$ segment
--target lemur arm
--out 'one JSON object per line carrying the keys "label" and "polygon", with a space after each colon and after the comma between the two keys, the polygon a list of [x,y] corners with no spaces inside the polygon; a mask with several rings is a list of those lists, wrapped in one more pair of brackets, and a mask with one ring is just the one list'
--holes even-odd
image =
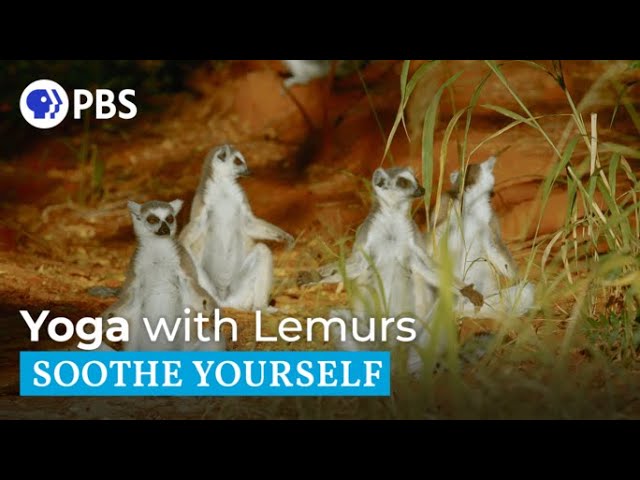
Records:
{"label": "lemur arm", "polygon": [[288,246],[292,246],[294,241],[294,237],[278,227],[264,220],[258,218],[252,215],[249,215],[247,223],[247,233],[253,240],[262,240],[285,241],[287,242]]}
{"label": "lemur arm", "polygon": [[120,317],[125,319],[129,322],[137,322],[142,320],[134,317],[136,314],[134,288],[133,276],[131,272],[129,272],[122,287],[117,301],[106,309],[101,316],[104,320],[114,317]]}
{"label": "lemur arm", "polygon": [[[297,285],[306,285],[336,283],[343,281],[344,279],[340,270],[340,265],[338,261],[335,261],[320,267],[316,270],[308,271],[302,271],[298,273],[297,280]],[[364,256],[360,251],[354,250],[350,256],[345,260],[345,271],[346,277],[352,279],[362,274],[367,269],[368,264]],[[354,249],[358,248],[356,243]]]}
{"label": "lemur arm", "polygon": [[[362,274],[366,269],[368,265],[363,255],[359,252],[355,252],[345,261],[345,271],[347,278],[352,279]],[[318,283],[336,283],[344,280],[341,273],[338,262],[334,262],[318,269],[321,279]]]}
{"label": "lemur arm", "polygon": [[185,299],[189,307],[197,311],[208,314],[217,307],[217,303],[213,297],[202,287],[198,281],[198,273],[192,258],[185,249],[178,246],[182,279],[185,283],[186,291]]}
{"label": "lemur arm", "polygon": [[190,220],[184,228],[179,236],[179,240],[185,247],[191,251],[194,244],[202,233],[205,226],[207,212],[202,195],[196,193],[191,209]]}
{"label": "lemur arm", "polygon": [[[418,272],[431,287],[438,289],[440,285],[440,279],[436,272],[436,266],[423,249],[414,241],[409,243],[413,254],[410,264],[410,267]],[[481,294],[474,289],[472,285],[465,285],[455,274],[453,275],[452,292],[455,295],[461,294],[468,298],[474,305],[479,306],[483,304],[484,300]]]}
{"label": "lemur arm", "polygon": [[501,236],[501,232],[499,222],[496,216],[492,215],[489,225],[489,235],[486,236],[485,243],[486,256],[488,260],[501,274],[510,279],[516,278],[517,273],[517,267],[507,247],[503,241]]}
{"label": "lemur arm", "polygon": [[413,242],[411,244],[411,254],[409,265],[412,270],[414,270],[423,277],[427,284],[434,288],[438,288],[440,284],[440,280],[432,263],[433,263],[422,249]]}

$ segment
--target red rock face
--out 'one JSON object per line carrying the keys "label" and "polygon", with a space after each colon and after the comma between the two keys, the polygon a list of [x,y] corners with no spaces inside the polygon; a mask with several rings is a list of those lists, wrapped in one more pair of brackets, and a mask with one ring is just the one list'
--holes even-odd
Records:
{"label": "red rock face", "polygon": [[[434,145],[434,176],[432,188],[436,191],[440,167],[444,130],[455,112],[469,105],[479,85],[491,70],[486,63],[477,61],[444,61],[433,67],[416,88],[406,109],[409,140],[401,127],[397,130],[391,150],[393,161],[388,157],[383,163],[384,136],[388,134],[399,103],[399,90],[397,83],[401,62],[388,61],[375,64],[375,71],[368,72],[371,84],[368,98],[358,91],[353,82],[334,83],[331,95],[327,98],[326,81],[318,80],[292,90],[301,108],[280,92],[280,80],[273,71],[253,71],[239,80],[232,111],[253,131],[263,131],[274,128],[278,137],[300,142],[308,135],[313,135],[304,119],[305,114],[316,127],[324,130],[320,144],[305,162],[304,178],[298,178],[298,184],[310,183],[317,198],[308,208],[331,197],[342,198],[350,188],[342,177],[343,170],[367,179],[379,164],[411,165],[421,173],[421,138],[424,113],[439,86],[456,72],[464,72],[441,99]],[[495,75],[490,76],[482,89],[473,112],[467,140],[467,157],[471,163],[480,162],[492,154],[502,151],[495,169],[496,181],[495,207],[501,218],[504,237],[509,241],[526,240],[532,237],[537,229],[540,234],[553,232],[563,225],[566,217],[566,194],[561,184],[555,188],[546,207],[542,211],[539,199],[541,183],[558,158],[553,148],[539,131],[525,124],[519,125],[488,141],[490,137],[514,120],[495,110],[503,109],[528,117],[514,93],[538,122],[553,143],[561,149],[576,132],[567,95],[577,104],[588,94],[595,99],[585,98],[583,117],[588,121],[591,112],[599,113],[598,129],[601,140],[611,140],[617,135],[609,126],[614,101],[610,84],[597,86],[601,76],[617,66],[609,62],[575,61],[563,63],[566,93],[550,74],[520,62],[505,62],[501,68],[508,87]],[[447,189],[449,172],[460,168],[459,148],[464,139],[465,113],[454,130],[445,153],[443,187]],[[576,153],[576,163],[586,155],[584,144],[579,143]],[[617,117],[615,127],[628,128],[629,118]],[[415,61],[411,69],[414,73],[423,62]],[[551,62],[540,61],[545,68],[552,69]]]}
{"label": "red rock face", "polygon": [[[254,177],[241,180],[255,213],[299,238],[290,253],[273,244],[276,282],[273,294],[278,303],[303,318],[313,307],[327,309],[345,301],[345,293],[327,289],[308,294],[298,290],[292,282],[300,268],[311,268],[330,257],[324,246],[336,251],[338,240],[349,238],[368,212],[371,200],[366,183],[378,166],[411,165],[422,179],[421,138],[424,113],[440,85],[458,71],[464,70],[458,80],[442,95],[434,137],[432,193],[437,190],[442,166],[442,189],[449,187],[449,172],[460,168],[460,152],[465,135],[466,113],[462,116],[445,149],[442,144],[446,128],[455,113],[468,106],[478,85],[491,70],[483,61],[440,61],[417,86],[406,108],[407,134],[402,124],[397,128],[388,157],[383,159],[386,141],[399,108],[402,61],[388,60],[370,63],[361,73],[338,79],[320,79],[292,87],[288,95],[282,91],[283,66],[279,61],[231,61],[218,70],[201,70],[188,82],[195,93],[181,93],[164,100],[162,112],[140,111],[136,120],[121,125],[115,134],[92,124],[89,140],[106,166],[100,190],[92,190],[93,167],[50,133],[8,162],[0,162],[0,326],[10,339],[0,354],[5,361],[0,372],[0,390],[15,395],[17,387],[17,350],[27,347],[25,328],[15,318],[16,307],[30,305],[35,309],[50,308],[73,318],[97,314],[111,302],[86,294],[88,288],[97,285],[118,286],[122,281],[135,243],[125,201],[184,199],[185,203],[177,222],[184,227],[205,154],[214,145],[229,141],[242,150]],[[495,110],[506,109],[527,117],[527,113],[499,78],[490,75],[472,112],[465,159],[473,164],[501,151],[494,170],[496,179],[494,203],[505,239],[512,248],[538,234],[552,234],[567,221],[567,195],[565,183],[558,181],[544,210],[538,200],[543,180],[559,159],[545,137],[532,126],[521,124],[489,140],[514,120]],[[615,142],[639,149],[639,134],[625,109],[620,107],[610,128],[617,92],[602,77],[616,62],[572,61],[562,63],[566,93],[550,74],[519,62],[503,62],[502,71],[511,90],[516,93],[550,139],[561,151],[576,133],[566,92],[580,108],[589,132],[591,112],[597,113],[599,142]],[[577,172],[588,173],[587,149],[581,139],[571,162]],[[637,85],[627,91],[625,99],[638,106],[640,89]],[[23,407],[24,416],[37,416],[37,401]],[[147,415],[116,408],[115,417]],[[238,349],[256,348],[249,338],[242,338]],[[621,81],[633,82],[635,72],[622,72]],[[80,135],[65,141],[76,148],[83,141]],[[619,175],[618,193],[631,185]],[[627,156],[632,169],[640,173],[639,161]],[[424,62],[411,62],[410,77]],[[423,206],[416,216],[423,227],[425,218]],[[551,61],[538,62],[551,70]]]}
{"label": "red rock face", "polygon": [[[168,101],[166,111],[160,114],[141,113],[139,118],[127,125],[128,142],[94,128],[90,142],[95,143],[105,164],[104,185],[106,197],[114,201],[125,196],[174,195],[185,199],[187,208],[198,180],[204,153],[213,145],[228,141],[242,148],[256,176],[244,181],[255,212],[282,221],[287,229],[301,231],[339,216],[342,232],[350,232],[367,212],[369,199],[365,184],[377,166],[410,165],[422,176],[421,137],[424,111],[440,85],[456,72],[464,72],[441,98],[434,142],[432,193],[437,191],[441,160],[445,164],[442,188],[447,189],[449,172],[460,168],[460,150],[465,134],[466,113],[453,131],[445,152],[442,147],[444,131],[454,113],[468,106],[476,90],[491,69],[482,61],[441,61],[433,67],[415,89],[406,108],[407,135],[402,125],[397,129],[388,157],[383,161],[384,147],[400,102],[399,77],[402,61],[375,61],[358,74],[338,79],[321,79],[293,87],[287,95],[282,88],[283,67],[279,61],[253,61],[229,62],[222,70],[198,72],[190,82],[199,98],[177,95]],[[541,182],[558,158],[542,134],[530,126],[521,124],[492,139],[486,140],[513,121],[494,108],[508,109],[519,115],[528,115],[497,75],[490,75],[484,85],[473,110],[467,140],[467,160],[473,164],[501,151],[495,169],[496,183],[494,203],[500,217],[504,236],[510,241],[531,239],[540,220],[540,233],[551,233],[563,224],[566,216],[566,193],[559,183],[543,211],[538,201]],[[2,193],[12,205],[27,203],[43,208],[81,195],[91,177],[91,166],[83,165],[56,138],[45,138],[10,165],[4,165],[3,183],[11,186]],[[533,116],[544,116],[537,121],[552,141],[561,149],[575,133],[566,94],[551,75],[521,62],[502,62],[502,71],[510,89],[517,95]],[[590,112],[597,112],[600,141],[619,141],[619,131],[633,134],[633,125],[625,111],[618,111],[613,128],[609,129],[615,96],[609,85],[600,85],[594,95],[593,86],[616,62],[575,61],[562,63],[566,89],[578,106],[585,102],[583,116],[588,126]],[[575,156],[576,169],[587,153],[583,143],[579,141]],[[410,76],[425,62],[413,61]],[[545,68],[552,69],[551,62],[539,61]],[[637,137],[625,138],[627,144],[637,141]],[[6,210],[7,219],[13,214],[10,208]]]}

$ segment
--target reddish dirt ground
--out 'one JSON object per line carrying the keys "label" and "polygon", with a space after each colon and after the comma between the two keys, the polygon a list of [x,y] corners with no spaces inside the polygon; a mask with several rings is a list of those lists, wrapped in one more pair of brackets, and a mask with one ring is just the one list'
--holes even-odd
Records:
{"label": "reddish dirt ground", "polygon": [[[368,212],[369,198],[363,183],[382,162],[386,135],[390,131],[400,100],[399,77],[402,61],[375,61],[362,72],[370,97],[365,95],[358,75],[336,80],[331,91],[323,79],[291,90],[313,125],[312,129],[290,96],[282,93],[279,61],[237,61],[215,71],[203,69],[190,80],[192,91],[163,99],[161,112],[141,112],[134,121],[109,132],[93,122],[88,139],[105,165],[101,195],[90,189],[92,168],[56,137],[43,135],[29,149],[0,166],[0,321],[5,340],[0,344],[0,418],[194,418],[224,416],[224,406],[211,407],[204,399],[185,399],[181,404],[171,399],[147,399],[144,407],[136,407],[136,399],[74,400],[19,398],[18,351],[61,348],[49,340],[33,345],[17,312],[22,307],[37,315],[44,308],[73,319],[98,314],[115,299],[93,297],[86,291],[95,285],[120,286],[135,242],[125,201],[185,199],[178,225],[185,225],[205,152],[214,145],[230,141],[243,151],[254,176],[242,181],[255,214],[281,227],[297,237],[296,246],[289,251],[274,243],[276,281],[273,298],[283,313],[325,314],[326,308],[345,301],[345,293],[327,287],[302,290],[294,284],[297,271],[317,266],[326,256],[322,243],[332,246],[351,233]],[[471,159],[474,163],[504,149],[497,162],[495,207],[500,217],[504,236],[519,260],[526,254],[525,243],[531,239],[539,213],[536,198],[542,180],[555,160],[551,149],[536,130],[521,125],[481,146]],[[440,81],[461,68],[467,69],[451,91],[443,95],[434,151],[437,163],[444,131],[452,112],[468,104],[476,86],[488,70],[484,62],[443,62],[416,90],[407,110],[408,137],[400,126],[391,148],[394,164],[412,166],[421,173],[419,134],[424,108],[432,93],[432,82]],[[515,62],[503,68],[508,81],[534,115],[570,113],[564,93],[551,76]],[[469,136],[470,148],[512,121],[483,105],[494,105],[522,112],[495,75],[487,82],[474,113]],[[565,62],[566,87],[573,97],[580,100],[606,68],[599,62]],[[596,104],[593,111],[600,111],[599,136],[614,141],[633,132],[633,125],[622,111],[610,129],[610,110]],[[558,187],[542,217],[540,234],[555,232],[565,220],[566,192]],[[559,139],[570,119],[558,116],[540,120],[553,140]],[[450,143],[445,166],[447,173],[457,168],[456,144]],[[261,417],[258,400],[248,402],[246,417]],[[233,348],[240,350],[257,348],[246,335]],[[81,135],[68,139],[77,149],[83,140]],[[252,316],[238,313],[238,321],[250,324]],[[464,122],[453,138],[461,140]],[[412,72],[421,64],[413,61]]]}

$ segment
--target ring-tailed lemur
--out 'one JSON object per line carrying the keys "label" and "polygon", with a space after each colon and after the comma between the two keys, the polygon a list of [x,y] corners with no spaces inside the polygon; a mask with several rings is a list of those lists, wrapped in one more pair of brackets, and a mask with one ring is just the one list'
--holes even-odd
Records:
{"label": "ring-tailed lemur", "polygon": [[[420,323],[428,324],[435,304],[440,283],[435,264],[427,255],[423,239],[417,226],[410,215],[410,208],[413,200],[424,195],[425,190],[418,183],[410,168],[391,168],[387,170],[379,168],[373,173],[372,182],[374,194],[374,204],[367,218],[357,230],[354,246],[344,266],[347,278],[353,280],[355,293],[350,300],[352,309],[347,315],[360,319],[383,316],[391,317],[412,316]],[[310,273],[302,272],[299,276],[299,283],[333,283],[343,280],[338,262],[319,268],[314,279]],[[452,287],[455,295],[462,294],[478,305],[482,305],[482,296],[471,287],[454,278]],[[417,345],[424,346],[428,342],[429,336],[425,329],[416,324]],[[349,349],[360,349],[364,347],[349,339],[341,347]],[[381,303],[387,307],[379,311]],[[415,355],[411,363],[417,363]]]}
{"label": "ring-tailed lemur", "polygon": [[211,342],[198,342],[194,329],[191,342],[184,341],[184,329],[180,329],[174,341],[168,343],[161,333],[156,342],[151,342],[143,321],[146,316],[152,330],[156,331],[158,319],[164,317],[167,325],[172,331],[177,319],[186,317],[185,309],[190,308],[189,319],[200,313],[207,317],[216,307],[215,300],[200,286],[196,269],[190,256],[176,240],[175,235],[177,228],[176,217],[182,206],[182,200],[175,200],[170,202],[150,201],[141,205],[130,200],[128,205],[138,243],[137,248],[131,260],[125,282],[120,291],[118,301],[107,309],[102,315],[104,319],[116,316],[124,318],[129,322],[130,340],[123,345],[123,350],[225,350],[225,340],[215,341],[211,332]]}
{"label": "ring-tailed lemur", "polygon": [[212,149],[205,157],[200,183],[194,196],[189,223],[181,233],[180,240],[193,258],[199,273],[202,285],[217,301],[219,305],[244,310],[267,309],[273,281],[273,263],[271,251],[264,243],[255,243],[260,240],[286,241],[291,246],[294,240],[292,236],[276,226],[254,216],[245,194],[236,178],[250,174],[244,156],[234,147],[225,144]]}
{"label": "ring-tailed lemur", "polygon": [[458,307],[461,314],[476,317],[491,317],[501,313],[508,313],[514,315],[522,315],[532,307],[534,299],[534,285],[528,282],[523,282],[505,289],[500,289],[498,274],[514,280],[517,276],[517,267],[508,249],[502,239],[498,219],[491,205],[491,198],[495,181],[493,169],[497,158],[492,157],[482,163],[468,165],[462,190],[460,183],[462,179],[458,171],[453,172],[450,178],[452,185],[450,190],[442,194],[437,218],[431,217],[432,221],[431,229],[427,237],[427,249],[430,254],[434,254],[434,245],[439,243],[444,236],[448,242],[448,249],[455,266],[455,271],[464,282],[473,283],[475,287],[484,297],[484,305],[478,310],[464,298],[460,298]]}
{"label": "ring-tailed lemur", "polygon": [[[308,83],[313,80],[327,76],[330,72],[331,68],[331,60],[282,60],[283,64],[287,67],[291,76],[283,81],[284,88],[289,88],[295,85],[303,85]],[[338,78],[345,76],[365,67],[371,61],[365,60],[336,60],[335,76]]]}

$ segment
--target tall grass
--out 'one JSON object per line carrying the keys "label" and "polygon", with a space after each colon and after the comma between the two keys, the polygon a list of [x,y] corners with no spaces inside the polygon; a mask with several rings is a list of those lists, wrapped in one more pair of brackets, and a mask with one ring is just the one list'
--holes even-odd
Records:
{"label": "tall grass", "polygon": [[[608,88],[621,89],[620,76],[629,66],[615,61],[577,102],[565,85],[562,63],[554,62],[550,68],[533,62],[522,62],[529,68],[552,76],[566,97],[566,110],[552,115],[534,115],[504,73],[504,64],[486,60],[486,74],[478,83],[467,105],[453,112],[445,127],[439,153],[434,150],[441,95],[458,81],[465,71],[455,72],[440,85],[424,114],[421,153],[426,208],[433,204],[435,216],[441,207],[439,199],[446,184],[444,169],[453,135],[463,125],[462,139],[456,138],[459,167],[463,173],[470,162],[480,147],[515,128],[531,128],[548,147],[551,165],[540,185],[536,205],[538,213],[525,228],[535,231],[521,269],[522,277],[536,281],[540,310],[524,318],[503,318],[496,326],[486,355],[476,364],[464,367],[459,360],[458,320],[453,313],[453,299],[446,293],[451,282],[451,262],[446,252],[441,252],[442,293],[430,327],[432,335],[428,347],[421,352],[425,367],[416,382],[399,373],[394,380],[394,396],[389,401],[387,415],[398,418],[430,418],[434,417],[475,418],[583,418],[624,417],[634,399],[613,378],[637,382],[633,369],[640,344],[640,329],[636,320],[640,305],[640,184],[628,158],[639,158],[635,146],[599,141],[597,107]],[[406,124],[404,111],[420,79],[429,73],[435,62],[426,62],[409,77],[410,63],[406,61],[401,72],[400,105],[385,146],[383,165],[399,127]],[[474,114],[479,109],[489,110],[505,117],[509,123],[474,146],[468,141]],[[566,192],[567,212],[563,226],[550,234],[540,235],[540,227],[552,194],[559,189]],[[519,107],[512,111],[500,105],[479,104],[484,87],[493,76]],[[542,127],[546,116],[567,119],[562,135],[556,139]],[[622,106],[634,121],[640,140],[640,125],[634,104],[620,94],[612,110]],[[445,355],[439,357],[438,341],[446,339]],[[446,368],[432,374],[438,358]]]}
{"label": "tall grass", "polygon": [[[637,319],[640,296],[640,183],[629,159],[636,158],[640,126],[628,146],[601,139],[602,122],[596,114],[604,90],[612,87],[620,91],[620,77],[626,67],[615,62],[581,99],[574,99],[565,86],[561,63],[554,63],[550,68],[531,62],[522,62],[533,71],[553,76],[566,97],[566,108],[551,115],[534,115],[510,81],[503,64],[486,61],[486,74],[477,84],[467,104],[454,111],[449,119],[438,118],[441,95],[455,86],[465,72],[453,72],[439,87],[423,118],[421,144],[423,184],[427,190],[425,204],[440,208],[438,199],[446,183],[444,168],[452,142],[456,141],[457,162],[463,173],[469,163],[481,160],[475,156],[481,147],[515,129],[532,129],[547,146],[551,166],[540,183],[537,201],[538,215],[532,217],[526,229],[535,233],[525,245],[529,252],[521,262],[522,276],[536,282],[539,310],[524,318],[504,318],[492,325],[493,335],[485,346],[488,353],[472,365],[461,362],[459,352],[466,347],[448,286],[452,280],[451,260],[445,249],[439,253],[443,289],[432,320],[427,326],[431,334],[427,347],[420,351],[425,366],[418,378],[411,378],[403,368],[406,351],[394,351],[393,394],[387,398],[280,398],[208,399],[203,418],[552,418],[627,418],[640,416],[635,387],[640,386],[637,358],[640,335]],[[401,73],[401,98],[396,118],[387,139],[383,163],[401,125],[405,125],[404,111],[420,79],[430,74],[435,63],[425,63],[410,77],[411,66],[407,60]],[[480,108],[504,116],[507,124],[474,145],[469,140],[475,114]],[[541,223],[553,192],[565,191],[566,217],[558,231],[541,234]],[[337,239],[337,253],[315,241],[308,244],[305,254],[322,264],[337,259],[343,274],[348,253],[344,236]],[[501,88],[516,101],[517,109],[481,103],[482,93],[489,81],[497,79]],[[609,108],[627,112],[633,119],[637,108],[623,92]],[[566,119],[566,125],[558,139],[542,126],[547,118]],[[369,295],[382,297],[370,307],[375,311],[385,312],[385,293],[378,280]],[[325,292],[320,289],[303,294],[316,300],[318,314],[327,307]],[[292,344],[284,348],[334,348],[322,343]],[[348,299],[356,300],[359,294],[351,282],[344,283]],[[438,136],[443,135],[439,152],[434,148]],[[446,120],[443,130],[438,127],[438,121]],[[262,348],[283,348],[280,343]],[[466,319],[463,326],[477,323]]]}

